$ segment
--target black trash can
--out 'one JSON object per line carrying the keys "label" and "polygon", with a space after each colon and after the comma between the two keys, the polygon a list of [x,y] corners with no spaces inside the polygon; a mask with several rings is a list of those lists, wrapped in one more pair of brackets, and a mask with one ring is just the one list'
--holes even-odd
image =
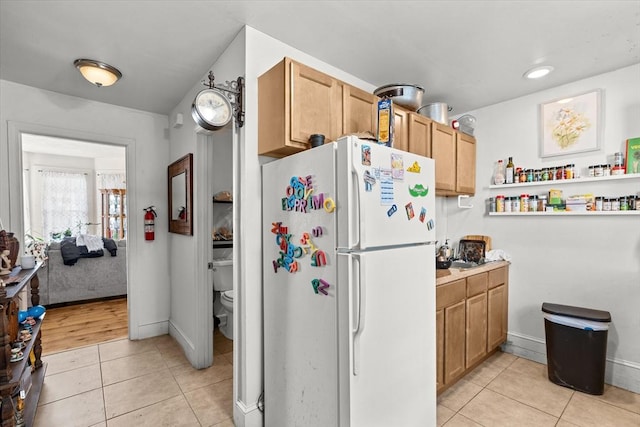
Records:
{"label": "black trash can", "polygon": [[611,319],[610,312],[549,303],[544,302],[542,306],[545,323],[545,330],[548,376],[549,380],[556,384],[594,395],[601,395],[604,391],[604,383],[608,330]]}

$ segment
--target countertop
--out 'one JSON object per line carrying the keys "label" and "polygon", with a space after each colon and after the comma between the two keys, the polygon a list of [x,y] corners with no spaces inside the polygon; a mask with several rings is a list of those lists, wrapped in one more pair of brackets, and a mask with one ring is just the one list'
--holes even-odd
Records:
{"label": "countertop", "polygon": [[510,262],[506,261],[493,261],[474,268],[461,269],[457,268],[441,269],[436,269],[436,286],[438,286],[468,277],[474,275],[493,270],[501,267],[510,265]]}

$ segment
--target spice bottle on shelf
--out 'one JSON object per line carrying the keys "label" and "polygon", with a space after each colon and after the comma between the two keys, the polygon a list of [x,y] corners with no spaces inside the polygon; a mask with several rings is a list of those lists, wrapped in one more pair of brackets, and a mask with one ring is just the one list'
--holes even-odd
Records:
{"label": "spice bottle on shelf", "polygon": [[545,210],[546,212],[547,200],[547,196],[545,195],[541,195],[539,196],[538,197],[538,211],[544,212]]}
{"label": "spice bottle on shelf", "polygon": [[569,164],[565,166],[564,173],[564,179],[573,179],[574,177],[574,171],[575,165],[573,164]]}
{"label": "spice bottle on shelf", "polygon": [[520,198],[517,196],[513,196],[512,199],[511,203],[512,205],[512,212],[520,212]]}
{"label": "spice bottle on shelf", "polygon": [[496,211],[496,200],[492,197],[490,198],[489,199],[489,212],[491,213],[495,213]]}
{"label": "spice bottle on shelf", "polygon": [[499,159],[497,163],[494,173],[494,184],[497,185],[501,185],[505,183],[505,176],[504,169],[503,160]]}
{"label": "spice bottle on shelf", "polygon": [[528,194],[521,194],[520,199],[520,212],[528,212],[528,204],[529,198]]}
{"label": "spice bottle on shelf", "polygon": [[602,211],[603,209],[603,197],[601,196],[596,196],[595,199],[595,210],[598,211]]}
{"label": "spice bottle on shelf", "polygon": [[505,183],[508,184],[513,184],[514,182],[514,177],[515,169],[512,157],[509,157],[508,160],[506,167],[505,174]]}
{"label": "spice bottle on shelf", "polygon": [[496,212],[501,213],[503,213],[505,210],[505,196],[503,195],[500,195],[496,196]]}
{"label": "spice bottle on shelf", "polygon": [[504,207],[504,211],[507,212],[512,212],[513,208],[512,210],[513,205],[512,202],[512,197],[508,197],[505,197]]}
{"label": "spice bottle on shelf", "polygon": [[614,156],[614,165],[612,169],[611,170],[611,174],[614,175],[622,175],[625,173],[623,152],[617,152]]}
{"label": "spice bottle on shelf", "polygon": [[528,206],[528,211],[531,212],[536,212],[538,209],[538,196],[536,195],[531,195],[530,197],[529,195]]}
{"label": "spice bottle on shelf", "polygon": [[604,164],[603,166],[602,164],[603,172],[603,176],[610,176],[611,174],[611,169],[609,164]]}
{"label": "spice bottle on shelf", "polygon": [[520,183],[524,183],[527,182],[527,174],[526,170],[522,169],[521,170],[519,173],[519,181]]}

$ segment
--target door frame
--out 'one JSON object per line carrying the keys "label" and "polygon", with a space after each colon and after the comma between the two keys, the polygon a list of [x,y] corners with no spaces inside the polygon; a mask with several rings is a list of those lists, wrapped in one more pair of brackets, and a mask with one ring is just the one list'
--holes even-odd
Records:
{"label": "door frame", "polygon": [[[59,128],[33,123],[13,121],[8,121],[8,152],[9,204],[10,208],[9,221],[18,236],[24,236],[24,184],[23,179],[22,134],[31,134],[84,141],[88,143],[96,143],[121,146],[125,148],[125,167],[127,179],[127,218],[130,212],[137,212],[137,207],[135,193],[135,173],[133,169],[135,164],[135,139],[98,134],[76,130]],[[144,301],[143,297],[136,294],[131,286],[129,262],[130,254],[137,250],[137,239],[129,236],[138,236],[138,229],[136,221],[128,221],[127,227],[128,231],[126,258],[128,332],[129,339],[139,339],[137,310],[131,309],[138,306],[140,302]]]}

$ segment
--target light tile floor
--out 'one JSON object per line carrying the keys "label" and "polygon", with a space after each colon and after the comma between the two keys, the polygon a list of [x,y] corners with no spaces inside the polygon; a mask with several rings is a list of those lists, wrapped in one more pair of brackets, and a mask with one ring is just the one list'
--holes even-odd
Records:
{"label": "light tile floor", "polygon": [[190,365],[179,345],[168,335],[137,341],[123,339],[43,356],[43,361],[47,363],[45,378],[33,427],[139,427],[143,426],[232,427],[233,406],[232,397],[233,379],[233,342],[225,338],[216,330],[214,337],[214,365],[206,369],[196,370]]}
{"label": "light tile floor", "polygon": [[640,426],[640,395],[605,384],[605,392],[601,397],[574,391],[554,384],[548,380],[546,366],[510,354],[498,352],[446,391],[438,399],[437,414],[437,426],[455,427],[466,426],[510,426],[607,427]]}
{"label": "light tile floor", "polygon": [[[199,426],[232,427],[232,355],[233,343],[215,335],[214,366],[201,370],[192,369],[176,342],[169,335],[140,341],[119,340],[49,355],[43,358],[48,364],[43,388],[36,416],[35,427],[80,427]],[[555,385],[547,379],[546,366],[505,353],[496,353],[438,398],[437,426],[455,427],[464,426],[547,426],[570,427],[640,426],[640,395],[607,385],[603,396],[592,396]]]}

